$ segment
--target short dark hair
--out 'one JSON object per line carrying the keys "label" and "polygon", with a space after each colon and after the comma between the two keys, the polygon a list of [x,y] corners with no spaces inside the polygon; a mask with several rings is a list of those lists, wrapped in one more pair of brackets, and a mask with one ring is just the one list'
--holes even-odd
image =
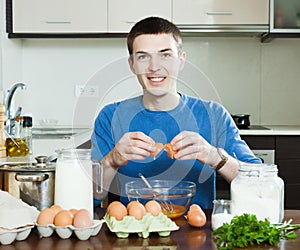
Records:
{"label": "short dark hair", "polygon": [[181,53],[182,49],[182,42],[181,33],[179,29],[176,25],[169,21],[165,19],[158,17],[148,17],[144,19],[143,19],[135,24],[130,31],[127,37],[127,46],[129,54],[132,55],[133,51],[133,43],[135,38],[141,35],[146,34],[172,34],[173,37],[177,43],[177,46],[179,54]]}

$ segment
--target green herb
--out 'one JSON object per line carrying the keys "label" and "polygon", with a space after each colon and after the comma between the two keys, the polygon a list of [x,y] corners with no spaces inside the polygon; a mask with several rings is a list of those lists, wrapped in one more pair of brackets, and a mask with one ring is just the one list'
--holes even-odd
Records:
{"label": "green herb", "polygon": [[223,250],[230,250],[236,248],[244,248],[258,244],[267,243],[265,244],[273,245],[277,244],[281,239],[293,239],[297,237],[297,234],[292,230],[300,229],[300,224],[296,224],[292,225],[291,220],[287,222],[280,224],[271,224],[268,219],[263,220],[257,220],[257,216],[250,214],[244,214],[240,216],[234,216],[230,223],[225,223],[220,227],[215,230],[212,234],[216,242],[218,249]]}

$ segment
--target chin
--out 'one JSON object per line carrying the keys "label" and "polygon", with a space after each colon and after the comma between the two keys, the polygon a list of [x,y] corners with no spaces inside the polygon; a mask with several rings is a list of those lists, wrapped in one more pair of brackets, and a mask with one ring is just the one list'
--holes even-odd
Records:
{"label": "chin", "polygon": [[145,91],[149,94],[155,96],[164,96],[169,94],[170,92],[167,90],[159,88],[147,88]]}

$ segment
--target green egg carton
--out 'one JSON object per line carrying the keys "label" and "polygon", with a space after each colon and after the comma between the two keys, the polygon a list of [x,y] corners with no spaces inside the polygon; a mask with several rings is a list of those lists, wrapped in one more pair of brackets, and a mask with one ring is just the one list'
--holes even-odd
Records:
{"label": "green egg carton", "polygon": [[105,220],[110,231],[116,233],[117,237],[122,238],[127,238],[130,233],[137,233],[139,237],[148,238],[151,232],[157,232],[161,236],[169,236],[171,232],[179,229],[175,222],[170,219],[162,213],[156,216],[152,216],[149,212],[141,220],[137,220],[132,216],[125,216],[122,220],[118,221],[115,217],[110,217],[107,213],[104,217],[104,221]]}

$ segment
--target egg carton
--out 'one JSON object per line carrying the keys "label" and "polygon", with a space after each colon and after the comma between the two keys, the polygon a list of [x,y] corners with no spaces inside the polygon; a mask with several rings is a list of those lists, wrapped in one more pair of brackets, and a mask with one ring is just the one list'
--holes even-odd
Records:
{"label": "egg carton", "polygon": [[59,237],[63,239],[67,239],[68,238],[74,233],[80,241],[81,240],[86,240],[90,238],[92,236],[94,236],[98,234],[101,228],[104,221],[105,220],[93,220],[93,226],[89,227],[81,228],[77,228],[71,225],[65,226],[55,226],[54,224],[50,224],[45,226],[43,226],[36,224],[37,229],[42,237],[50,237],[55,231]]}
{"label": "egg carton", "polygon": [[5,229],[12,230],[18,229],[26,227],[30,225],[34,225],[39,214],[39,212],[35,206],[31,206],[24,202],[20,199],[16,198],[9,193],[5,191],[0,190],[0,227]]}
{"label": "egg carton", "polygon": [[6,245],[10,244],[16,240],[19,241],[25,240],[29,235],[31,231],[31,230],[34,226],[34,224],[30,225],[14,229],[0,229],[0,242],[2,245]]}
{"label": "egg carton", "polygon": [[122,220],[118,221],[115,217],[110,217],[107,213],[104,217],[104,221],[105,220],[110,231],[115,233],[120,238],[126,238],[132,233],[137,233],[139,237],[148,238],[151,232],[157,232],[161,236],[169,236],[171,232],[179,229],[175,222],[162,213],[156,216],[152,216],[149,212],[141,220],[137,220],[132,216],[125,216]]}

